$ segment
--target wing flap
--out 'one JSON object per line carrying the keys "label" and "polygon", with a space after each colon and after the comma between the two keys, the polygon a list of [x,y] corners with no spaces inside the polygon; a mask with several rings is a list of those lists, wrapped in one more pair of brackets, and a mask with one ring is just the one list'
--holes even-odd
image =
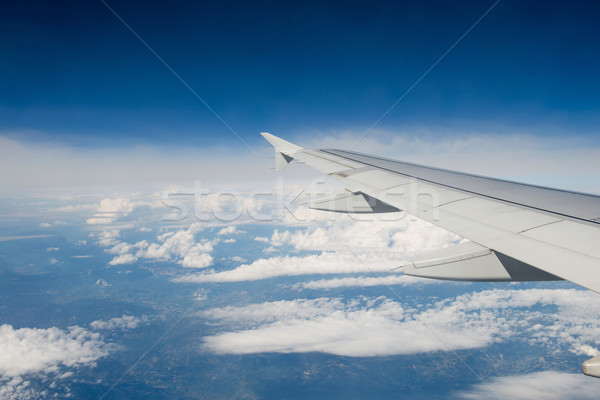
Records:
{"label": "wing flap", "polygon": [[466,281],[527,281],[560,280],[559,278],[509,257],[472,242],[466,242],[445,248],[429,254],[419,259],[403,265],[403,272],[407,275],[438,279]]}

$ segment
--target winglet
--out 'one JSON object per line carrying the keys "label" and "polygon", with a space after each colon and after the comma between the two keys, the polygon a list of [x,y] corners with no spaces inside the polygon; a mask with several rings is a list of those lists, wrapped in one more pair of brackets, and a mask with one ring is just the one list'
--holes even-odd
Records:
{"label": "winglet", "polygon": [[276,169],[281,171],[287,164],[293,160],[293,155],[297,152],[304,149],[273,135],[262,131],[261,135],[274,146],[275,151]]}

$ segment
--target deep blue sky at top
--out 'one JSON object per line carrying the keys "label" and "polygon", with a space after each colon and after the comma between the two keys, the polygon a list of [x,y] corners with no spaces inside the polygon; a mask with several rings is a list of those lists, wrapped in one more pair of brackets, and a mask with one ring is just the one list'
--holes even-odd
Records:
{"label": "deep blue sky at top", "polygon": [[[365,130],[436,61],[491,5],[494,1],[288,2],[236,2],[106,1],[239,135],[253,143],[259,142],[259,130],[296,137],[304,131]],[[41,131],[33,136],[77,143],[187,143],[195,145],[223,144],[240,145],[234,137],[140,42],[99,0],[49,2],[9,1],[0,5],[0,132]],[[443,131],[514,131],[553,135],[562,134],[595,135],[600,121],[600,4],[593,2],[549,2],[503,0],[382,122],[379,127],[392,130],[419,128]]]}

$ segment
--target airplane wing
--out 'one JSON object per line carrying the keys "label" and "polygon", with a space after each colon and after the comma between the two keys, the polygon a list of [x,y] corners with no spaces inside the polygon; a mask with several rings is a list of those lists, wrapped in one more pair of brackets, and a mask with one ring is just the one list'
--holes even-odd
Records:
{"label": "airplane wing", "polygon": [[[442,249],[403,266],[403,272],[408,275],[451,280],[492,281],[568,280],[600,294],[600,196],[513,182],[393,160],[349,151],[327,149],[315,150],[304,149],[268,133],[261,133],[275,147],[276,169],[281,170],[292,160],[300,161],[344,184],[348,189],[347,193],[330,198],[317,199],[308,207],[329,211],[355,213],[402,211],[465,237],[471,241]],[[584,373],[600,377],[600,357],[592,363],[584,367]]]}

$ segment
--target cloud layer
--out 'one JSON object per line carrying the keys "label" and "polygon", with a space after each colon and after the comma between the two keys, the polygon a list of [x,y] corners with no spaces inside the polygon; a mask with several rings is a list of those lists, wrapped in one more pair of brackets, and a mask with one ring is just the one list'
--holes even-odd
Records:
{"label": "cloud layer", "polygon": [[399,221],[388,221],[375,219],[370,221],[358,221],[348,217],[342,217],[333,223],[325,221],[312,223],[308,227],[291,231],[280,231],[276,229],[270,238],[257,237],[255,240],[266,243],[268,252],[276,252],[278,248],[289,246],[298,251],[319,251],[319,253],[302,256],[278,255],[268,258],[261,258],[251,263],[241,265],[233,270],[219,271],[208,271],[198,274],[187,275],[174,280],[178,282],[232,282],[257,280],[275,277],[314,274],[339,274],[389,271],[401,265],[403,261],[420,254],[447,246],[460,240],[460,237],[422,221],[412,221],[407,218]]}
{"label": "cloud layer", "polygon": [[[200,314],[205,318],[219,321],[231,330],[205,338],[204,348],[217,353],[244,354],[266,352],[321,352],[349,356],[379,356],[483,347],[494,342],[512,339],[549,347],[566,346],[574,353],[584,354],[600,344],[600,307],[595,300],[596,294],[577,290],[531,290],[492,290],[462,295],[452,299],[439,301],[430,307],[417,310],[384,297],[347,300],[327,298],[312,300],[303,299],[255,304],[243,307],[229,307],[213,309]],[[555,306],[559,310],[554,313],[532,308],[534,306]]]}
{"label": "cloud layer", "polygon": [[[161,182],[169,183],[192,182],[199,179],[214,182],[240,182],[270,180],[275,175],[269,173],[271,148],[266,142],[260,150],[265,156],[259,160],[244,149],[137,147],[120,147],[88,149],[57,143],[22,141],[0,135],[0,168],[19,172],[0,176],[0,187],[7,189],[53,188],[74,186],[139,184]],[[474,132],[468,133],[445,132],[444,139],[419,129],[410,132],[376,130],[362,141],[356,150],[367,153],[391,156],[395,158],[486,175],[511,178],[523,176],[524,172],[553,179],[554,183],[575,184],[584,183],[585,187],[564,187],[576,190],[597,190],[597,182],[586,183],[600,175],[600,170],[595,161],[598,150],[597,145],[584,138],[558,136],[545,138],[542,142],[537,136],[519,133],[507,134],[505,130],[499,134]],[[311,141],[297,144],[310,148],[350,148],[364,132],[315,132]],[[306,169],[288,168],[286,176],[292,179],[306,176]],[[584,172],[585,180],[572,178],[581,177]],[[14,132],[10,137],[19,137]],[[508,158],[514,162],[505,163]],[[197,171],[211,171],[203,174]]]}

